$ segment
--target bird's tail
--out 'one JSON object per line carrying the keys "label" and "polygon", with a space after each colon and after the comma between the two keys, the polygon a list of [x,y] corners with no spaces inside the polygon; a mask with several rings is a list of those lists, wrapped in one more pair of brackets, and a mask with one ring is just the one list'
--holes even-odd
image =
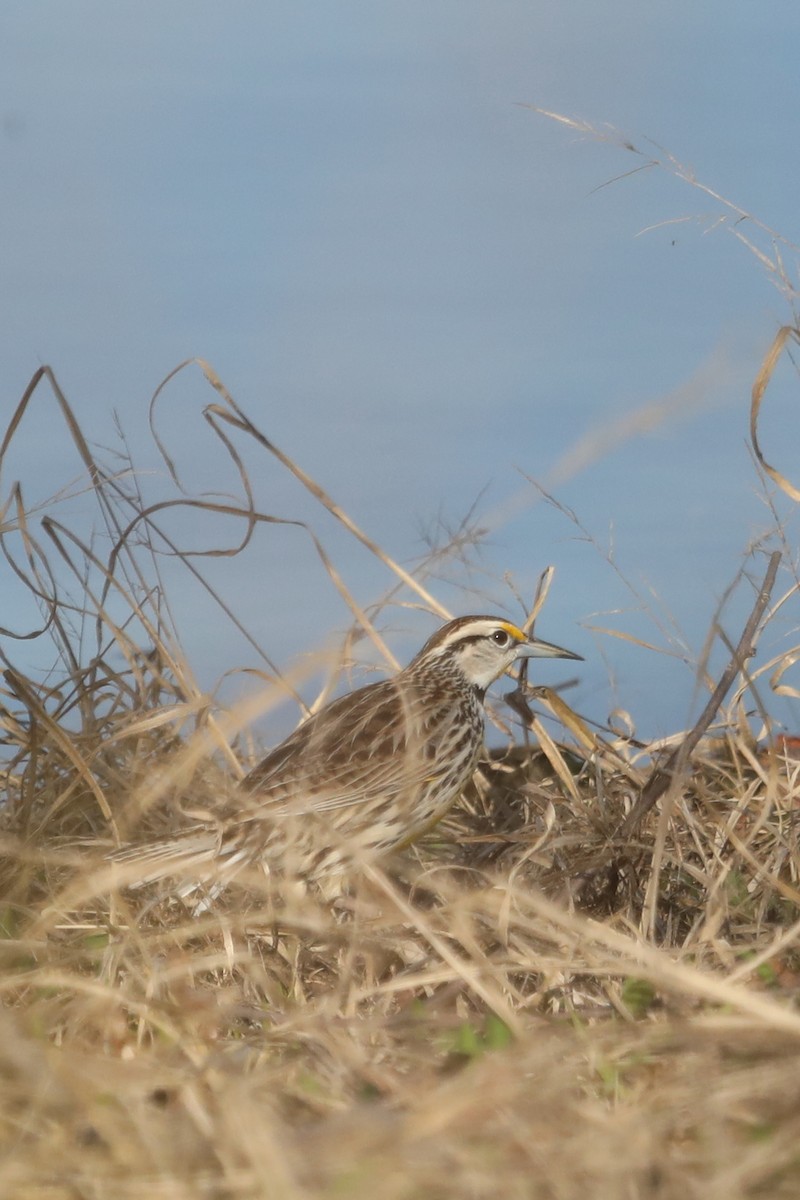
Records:
{"label": "bird's tail", "polygon": [[[210,826],[189,829],[185,832],[169,839],[142,845],[126,847],[109,855],[110,861],[119,868],[119,887],[135,889],[167,879],[175,879],[175,887],[169,890],[184,900],[202,888],[204,898],[191,906],[196,914],[205,910],[222,889],[219,879],[219,860],[220,841],[218,829]],[[228,868],[233,864],[225,863]]]}

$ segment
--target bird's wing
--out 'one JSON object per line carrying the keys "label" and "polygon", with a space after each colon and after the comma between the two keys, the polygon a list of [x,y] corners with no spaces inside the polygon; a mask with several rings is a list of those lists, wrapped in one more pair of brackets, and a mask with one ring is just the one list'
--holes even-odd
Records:
{"label": "bird's wing", "polygon": [[423,696],[393,680],[367,686],[340,699],[307,721],[269,755],[242,781],[259,808],[266,804],[276,815],[326,812],[383,797],[389,799],[429,781],[444,769],[444,764],[437,763],[429,739],[430,731],[447,719],[453,701]]}

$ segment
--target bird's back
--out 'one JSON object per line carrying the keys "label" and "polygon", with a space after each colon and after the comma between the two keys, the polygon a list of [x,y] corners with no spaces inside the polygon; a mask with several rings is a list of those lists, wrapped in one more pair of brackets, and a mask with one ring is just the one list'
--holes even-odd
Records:
{"label": "bird's back", "polygon": [[447,779],[460,778],[470,772],[482,739],[482,705],[473,692],[431,686],[427,680],[404,672],[390,680],[370,685],[337,700],[311,718],[262,761],[243,781],[252,811],[267,815],[325,815],[335,826],[359,826],[371,820],[370,812],[388,801],[398,808],[401,819],[416,824],[414,807],[423,804],[419,819],[426,824],[430,816],[424,795]]}

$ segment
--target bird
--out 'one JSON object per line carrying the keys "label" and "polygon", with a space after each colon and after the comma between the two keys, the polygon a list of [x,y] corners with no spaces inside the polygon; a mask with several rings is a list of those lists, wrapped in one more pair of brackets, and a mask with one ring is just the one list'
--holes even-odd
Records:
{"label": "bird", "polygon": [[200,888],[203,897],[194,903],[195,914],[204,911],[238,873],[259,866],[268,874],[292,875],[306,884],[346,873],[350,867],[385,856],[416,841],[448,812],[473,774],[484,743],[484,698],[488,687],[518,661],[536,657],[581,659],[580,655],[529,635],[503,617],[475,615],[452,619],[437,630],[407,666],[391,678],[369,684],[332,701],[298,727],[246,775],[218,819],[192,825],[168,839],[115,852],[113,860],[137,866],[136,876],[126,884],[133,888],[175,876],[175,893],[185,899]]}

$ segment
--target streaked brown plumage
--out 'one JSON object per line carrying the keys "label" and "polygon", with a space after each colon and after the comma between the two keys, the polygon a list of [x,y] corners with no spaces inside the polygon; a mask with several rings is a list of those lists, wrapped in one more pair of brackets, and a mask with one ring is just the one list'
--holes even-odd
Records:
{"label": "streaked brown plumage", "polygon": [[453,620],[436,632],[406,668],[389,680],[368,685],[333,702],[299,727],[246,777],[237,796],[237,808],[222,815],[218,822],[194,826],[170,841],[128,849],[114,857],[141,866],[135,886],[173,875],[181,876],[177,893],[186,896],[200,883],[207,885],[207,894],[216,895],[239,870],[255,865],[315,880],[342,871],[351,864],[410,843],[437,822],[454,803],[473,771],[483,743],[485,689],[520,657],[580,657],[570,652],[527,636],[518,627],[499,617],[471,616]]}

